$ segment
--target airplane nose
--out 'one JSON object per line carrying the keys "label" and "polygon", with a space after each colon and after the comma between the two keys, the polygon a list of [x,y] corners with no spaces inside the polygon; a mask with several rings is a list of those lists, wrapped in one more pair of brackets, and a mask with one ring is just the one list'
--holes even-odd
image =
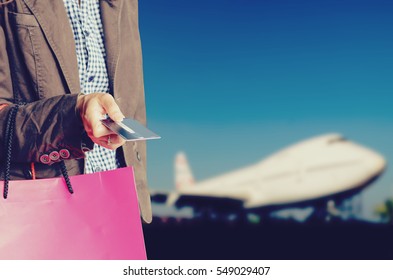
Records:
{"label": "airplane nose", "polygon": [[347,148],[353,158],[357,158],[362,167],[362,171],[358,170],[359,172],[359,176],[363,175],[368,178],[371,178],[379,175],[383,172],[386,167],[387,163],[386,159],[378,152],[374,150],[356,143],[351,142],[347,142],[346,145]]}
{"label": "airplane nose", "polygon": [[385,168],[387,163],[384,157],[381,155],[375,152],[372,152],[369,156],[367,160],[367,164],[372,172],[376,175],[381,173]]}

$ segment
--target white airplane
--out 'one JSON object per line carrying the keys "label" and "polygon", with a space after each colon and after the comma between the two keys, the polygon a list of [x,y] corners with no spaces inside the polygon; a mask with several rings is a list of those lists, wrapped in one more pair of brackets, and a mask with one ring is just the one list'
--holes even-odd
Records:
{"label": "white airplane", "polygon": [[168,193],[158,192],[152,192],[152,201],[180,208],[187,206],[193,207],[195,211],[208,207],[217,211],[224,211],[236,208],[247,210],[270,207],[283,207],[316,201],[322,199],[326,202],[333,197],[352,195],[368,185],[384,171],[386,164],[385,160],[379,153],[348,140],[337,134],[328,134],[309,139],[298,143],[284,149],[253,165],[209,179],[196,183],[184,154],[180,153],[176,156],[175,165],[175,177],[176,191]]}

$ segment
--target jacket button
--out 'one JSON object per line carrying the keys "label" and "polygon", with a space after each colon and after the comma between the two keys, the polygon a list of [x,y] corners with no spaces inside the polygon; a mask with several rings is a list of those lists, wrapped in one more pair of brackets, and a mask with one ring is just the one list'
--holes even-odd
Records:
{"label": "jacket button", "polygon": [[70,153],[68,149],[61,149],[59,152],[60,157],[64,159],[68,159],[70,157]]}
{"label": "jacket button", "polygon": [[86,146],[86,144],[82,142],[81,145],[81,150],[85,153],[90,151],[91,149]]}
{"label": "jacket button", "polygon": [[86,147],[82,147],[82,151],[85,153],[90,151],[90,149]]}
{"label": "jacket button", "polygon": [[60,159],[60,155],[59,152],[55,151],[54,151],[49,154],[49,158],[53,161],[57,161]]}
{"label": "jacket button", "polygon": [[41,155],[39,159],[41,163],[45,164],[49,164],[51,161],[50,157],[46,154],[42,154],[44,155]]}

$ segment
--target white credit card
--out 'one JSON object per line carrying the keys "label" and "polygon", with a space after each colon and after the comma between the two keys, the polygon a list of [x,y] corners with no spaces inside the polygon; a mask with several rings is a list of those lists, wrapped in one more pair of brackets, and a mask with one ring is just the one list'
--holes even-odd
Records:
{"label": "white credit card", "polygon": [[128,118],[124,118],[122,122],[114,122],[112,119],[109,118],[101,120],[101,121],[106,127],[112,131],[120,136],[127,141],[149,140],[152,139],[160,139],[161,137],[150,130],[135,120]]}

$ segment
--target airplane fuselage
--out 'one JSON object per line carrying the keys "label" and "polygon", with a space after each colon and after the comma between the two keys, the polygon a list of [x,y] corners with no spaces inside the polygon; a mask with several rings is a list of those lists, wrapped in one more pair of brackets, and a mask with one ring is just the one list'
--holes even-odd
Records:
{"label": "airplane fuselage", "polygon": [[277,153],[254,165],[188,186],[177,190],[177,195],[223,198],[233,199],[242,201],[245,208],[254,208],[272,205],[288,204],[321,198],[353,190],[363,186],[368,182],[382,173],[386,165],[384,158],[376,152],[348,140],[337,134],[331,134],[310,139],[291,146]]}

